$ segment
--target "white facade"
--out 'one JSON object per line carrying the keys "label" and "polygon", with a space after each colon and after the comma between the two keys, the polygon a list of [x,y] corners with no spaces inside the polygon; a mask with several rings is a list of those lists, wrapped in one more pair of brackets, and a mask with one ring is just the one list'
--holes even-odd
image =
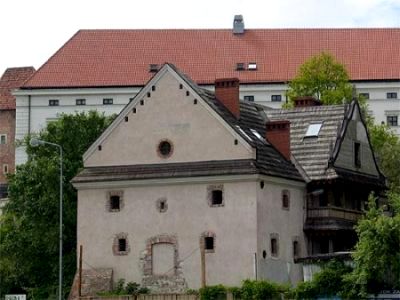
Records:
{"label": "white facade", "polygon": [[[64,89],[47,89],[19,90],[15,92],[16,98],[16,140],[19,140],[29,133],[36,133],[45,127],[48,122],[57,118],[60,113],[73,113],[77,111],[82,111],[97,110],[108,115],[113,114],[118,114],[127,103],[142,89],[136,86],[131,88],[96,88]],[[358,93],[369,93],[369,109],[378,124],[384,123],[388,123],[398,135],[400,132],[400,82],[360,82],[355,84]],[[254,98],[254,101],[263,105],[273,108],[280,108],[282,104],[286,101],[285,93],[287,89],[287,84],[248,84],[240,86],[240,98],[245,99],[249,96]],[[16,148],[16,165],[20,164],[25,162],[27,158],[23,147]],[[86,105],[76,105],[76,99],[86,99]],[[103,105],[103,99],[113,99],[113,105]],[[59,106],[49,106],[49,100],[59,100]],[[387,99],[388,93],[396,94],[397,98]],[[213,89],[212,85],[205,88]]]}

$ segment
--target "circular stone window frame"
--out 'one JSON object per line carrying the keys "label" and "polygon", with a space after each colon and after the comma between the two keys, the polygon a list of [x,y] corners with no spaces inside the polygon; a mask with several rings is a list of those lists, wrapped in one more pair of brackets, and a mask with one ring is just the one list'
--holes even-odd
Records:
{"label": "circular stone window frame", "polygon": [[[158,156],[164,159],[171,157],[174,151],[174,146],[172,142],[168,139],[164,139],[160,141],[157,146],[157,152]],[[161,147],[163,143],[168,143],[170,146],[170,150],[167,154],[163,154],[161,151]]]}

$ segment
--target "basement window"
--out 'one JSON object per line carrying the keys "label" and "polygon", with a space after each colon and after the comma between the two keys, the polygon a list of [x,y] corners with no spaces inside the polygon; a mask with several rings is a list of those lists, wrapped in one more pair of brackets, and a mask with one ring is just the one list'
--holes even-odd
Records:
{"label": "basement window", "polygon": [[310,124],[306,132],[305,137],[318,137],[320,130],[322,126],[322,122],[320,123],[318,123]]}
{"label": "basement window", "polygon": [[76,99],[76,105],[78,106],[82,105],[86,105],[86,99]]}
{"label": "basement window", "polygon": [[244,99],[245,101],[254,102],[254,96],[252,95],[247,95],[243,97],[245,98]]}
{"label": "basement window", "polygon": [[257,70],[257,64],[255,62],[251,62],[249,63],[248,64],[248,70],[253,71]]}
{"label": "basement window", "polygon": [[59,100],[57,99],[53,99],[49,100],[49,106],[59,106]]}
{"label": "basement window", "polygon": [[113,99],[111,98],[104,98],[103,101],[103,105],[112,105],[113,103]]}
{"label": "basement window", "polygon": [[271,95],[271,101],[274,102],[281,102],[282,100],[282,96],[280,95]]}

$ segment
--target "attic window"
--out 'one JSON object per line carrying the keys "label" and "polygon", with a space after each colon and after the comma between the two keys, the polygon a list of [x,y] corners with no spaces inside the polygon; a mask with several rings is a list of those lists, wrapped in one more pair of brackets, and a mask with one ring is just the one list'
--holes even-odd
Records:
{"label": "attic window", "polygon": [[236,66],[236,70],[239,71],[245,70],[245,64],[243,63],[237,63]]}
{"label": "attic window", "polygon": [[252,95],[246,95],[245,97],[244,95],[244,100],[247,101],[254,102],[254,96]]}
{"label": "attic window", "polygon": [[149,72],[155,73],[156,72],[160,69],[159,68],[158,64],[150,64],[149,67]]}
{"label": "attic window", "polygon": [[261,135],[255,130],[254,129],[250,129],[250,130],[254,136],[256,136],[259,140],[263,141],[263,139]]}
{"label": "attic window", "polygon": [[255,62],[252,62],[248,63],[248,70],[252,70],[251,71],[257,70],[257,64]]}
{"label": "attic window", "polygon": [[322,126],[322,122],[320,123],[318,123],[310,124],[305,135],[305,137],[318,137],[320,130]]}

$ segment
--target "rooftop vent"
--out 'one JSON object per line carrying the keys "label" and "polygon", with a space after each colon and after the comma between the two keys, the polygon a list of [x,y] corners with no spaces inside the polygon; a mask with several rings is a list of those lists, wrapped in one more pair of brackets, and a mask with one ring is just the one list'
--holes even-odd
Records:
{"label": "rooftop vent", "polygon": [[155,73],[156,72],[159,70],[159,65],[157,64],[150,64],[149,67],[149,72]]}
{"label": "rooftop vent", "polygon": [[243,34],[244,32],[244,23],[243,16],[241,15],[236,15],[234,16],[233,29],[233,33],[236,34]]}

